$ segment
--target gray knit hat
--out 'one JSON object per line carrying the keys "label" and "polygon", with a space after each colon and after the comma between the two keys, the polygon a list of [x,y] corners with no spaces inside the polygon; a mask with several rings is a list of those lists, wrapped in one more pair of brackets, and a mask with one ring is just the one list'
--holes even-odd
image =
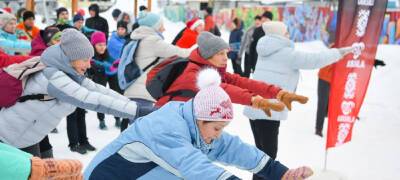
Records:
{"label": "gray knit hat", "polygon": [[14,15],[9,13],[5,11],[0,11],[0,29],[3,29],[7,23],[8,24],[11,20],[15,20],[15,21],[17,20],[15,16]]}
{"label": "gray knit hat", "polygon": [[218,53],[220,51],[224,49],[229,49],[229,45],[221,38],[212,34],[213,33],[207,32],[201,32],[197,39],[197,43],[199,48],[200,55],[205,59],[207,59]]}
{"label": "gray knit hat", "polygon": [[79,59],[88,59],[94,56],[94,51],[93,47],[87,38],[80,32],[73,28],[68,28],[64,30],[63,29],[62,33],[60,45],[61,48],[64,53],[69,59],[71,61]]}

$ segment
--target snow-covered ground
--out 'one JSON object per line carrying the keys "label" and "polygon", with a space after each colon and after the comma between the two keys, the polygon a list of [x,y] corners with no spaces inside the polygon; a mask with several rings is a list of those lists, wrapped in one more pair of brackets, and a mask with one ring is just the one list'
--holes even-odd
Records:
{"label": "snow-covered ground", "polygon": [[[387,63],[386,67],[373,70],[369,87],[360,115],[360,121],[355,122],[352,141],[342,146],[329,150],[327,170],[338,172],[350,180],[393,180],[400,179],[400,139],[400,94],[400,85],[396,83],[400,77],[400,61],[397,57],[400,50],[400,46],[379,45],[378,49],[377,58],[382,59]],[[298,93],[310,97],[310,101],[305,105],[295,104],[288,120],[281,123],[279,141],[278,160],[290,167],[305,165],[311,166],[318,173],[323,167],[325,152],[325,145],[326,139],[314,135],[317,100],[317,70],[302,71],[301,79],[298,88]],[[98,121],[95,112],[89,112],[86,117],[88,136],[91,143],[99,150],[119,135],[119,129],[114,127],[114,118],[106,115],[106,120],[109,130],[103,131],[98,129]],[[69,151],[66,130],[66,122],[64,119],[58,127],[59,134],[50,134],[50,140],[53,146],[55,158],[72,158],[81,160],[86,166],[97,152],[93,152],[83,155]],[[242,115],[243,106],[235,105],[235,120],[226,128],[227,132],[237,135],[247,143],[254,144],[248,119]],[[167,30],[164,34],[166,40],[170,42],[176,34],[184,27],[183,23],[171,23],[165,20],[165,25]],[[321,42],[310,42],[308,43],[297,43],[296,48],[306,51],[315,51],[326,48]],[[244,179],[251,179],[251,174],[232,167],[227,167],[231,172]],[[227,41],[229,33],[223,31],[223,38]],[[107,19],[112,20],[110,13],[105,12]],[[123,7],[122,3],[117,3],[117,7]]]}

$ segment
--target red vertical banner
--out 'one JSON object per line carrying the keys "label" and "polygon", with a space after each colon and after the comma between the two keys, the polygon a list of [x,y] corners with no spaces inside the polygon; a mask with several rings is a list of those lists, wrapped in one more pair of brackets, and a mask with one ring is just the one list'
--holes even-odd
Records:
{"label": "red vertical banner", "polygon": [[344,47],[351,46],[355,47],[352,53],[347,55],[335,65],[331,85],[329,104],[328,117],[329,121],[326,148],[335,147],[350,141],[352,136],[352,132],[353,126],[362,104],[366,93],[375,57],[380,34],[381,27],[383,22],[387,4],[387,0],[339,0],[338,21],[336,36],[336,47]]}

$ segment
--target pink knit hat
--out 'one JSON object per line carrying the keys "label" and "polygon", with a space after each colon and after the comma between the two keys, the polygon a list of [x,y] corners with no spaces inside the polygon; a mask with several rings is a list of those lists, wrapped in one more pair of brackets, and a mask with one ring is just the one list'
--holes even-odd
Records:
{"label": "pink knit hat", "polygon": [[91,36],[91,41],[90,41],[92,45],[95,45],[99,43],[105,43],[106,41],[106,37],[104,33],[100,31],[98,31],[94,32]]}
{"label": "pink knit hat", "polygon": [[211,68],[207,68],[200,71],[197,80],[197,85],[200,90],[196,95],[193,100],[194,106],[194,110],[196,119],[200,120],[209,121],[231,121],[233,118],[233,111],[232,104],[231,100],[229,96],[220,86],[221,78],[217,70]]}

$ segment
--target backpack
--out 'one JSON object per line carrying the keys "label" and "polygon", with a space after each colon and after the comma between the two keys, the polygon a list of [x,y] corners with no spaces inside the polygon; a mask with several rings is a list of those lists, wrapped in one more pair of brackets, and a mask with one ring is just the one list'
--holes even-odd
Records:
{"label": "backpack", "polygon": [[12,64],[0,70],[0,108],[6,107],[7,108],[14,105],[18,102],[24,102],[30,100],[45,100],[47,95],[43,94],[38,94],[21,96],[27,79],[31,75],[44,69],[45,65],[40,62],[40,57],[34,57],[20,63]]}
{"label": "backpack", "polygon": [[164,96],[169,95],[171,100],[173,97],[177,96],[190,97],[194,97],[196,93],[191,90],[180,90],[172,92],[166,93],[166,92],[174,81],[182,74],[186,67],[189,62],[188,58],[182,58],[177,56],[173,56],[165,60],[161,63],[151,69],[147,75],[146,84],[146,88],[152,97],[157,100]]}
{"label": "backpack", "polygon": [[120,61],[119,63],[117,72],[119,87],[123,90],[127,89],[130,85],[134,83],[141,75],[144,72],[159,61],[160,58],[157,58],[153,61],[147,66],[143,69],[140,69],[138,65],[136,63],[136,58],[135,60],[137,49],[139,46],[140,40],[128,40],[128,41],[124,46],[121,54]]}

